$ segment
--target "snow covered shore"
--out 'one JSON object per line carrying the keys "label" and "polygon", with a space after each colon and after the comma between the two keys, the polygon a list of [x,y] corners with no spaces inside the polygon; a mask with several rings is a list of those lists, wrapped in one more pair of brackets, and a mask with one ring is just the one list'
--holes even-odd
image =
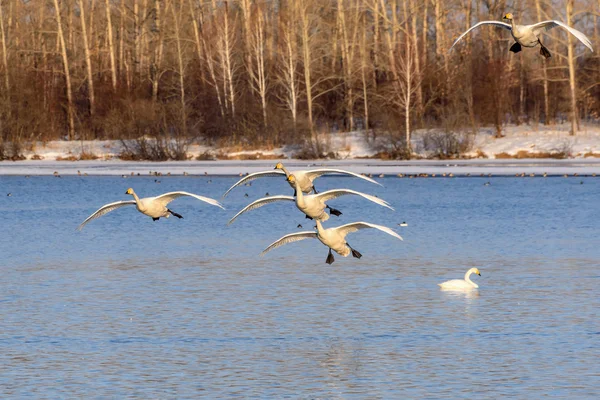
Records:
{"label": "snow covered shore", "polygon": [[[385,161],[368,159],[323,161],[309,161],[283,160],[290,169],[300,169],[325,167],[340,168],[359,173],[378,175],[413,175],[424,174],[440,176],[457,176],[501,175],[534,174],[539,176],[545,173],[549,175],[600,175],[600,159],[590,158],[586,159],[566,160],[525,159],[489,160],[481,159],[444,161],[430,160],[408,161]],[[177,176],[186,175],[237,175],[272,169],[278,160],[249,161],[245,160],[221,160],[214,161],[138,162],[110,161],[89,161],[67,162],[43,161],[0,162],[0,175],[51,175],[55,172],[61,175],[123,175],[130,176],[131,174],[145,176],[157,174]]]}
{"label": "snow covered shore", "polygon": [[[303,161],[292,159],[298,148],[257,149],[245,151],[235,151],[231,149],[221,149],[195,144],[188,147],[188,153],[192,160],[200,155],[210,153],[228,157],[233,160],[161,162],[131,162],[118,160],[122,145],[117,141],[57,141],[34,145],[24,152],[27,160],[14,162],[8,161],[0,162],[0,175],[48,175],[57,172],[62,175],[88,174],[93,175],[147,175],[155,173],[178,175],[186,173],[192,175],[235,175],[249,173],[270,168],[280,159],[294,168],[303,168],[323,166],[344,168],[357,172],[371,174],[491,174],[495,175],[538,174],[560,175],[567,174],[600,174],[600,125],[582,124],[582,130],[575,136],[569,136],[568,125],[558,125],[550,127],[510,126],[505,129],[503,138],[494,138],[494,131],[490,128],[481,128],[473,140],[472,150],[465,155],[475,159],[442,161],[434,160],[384,161],[366,157],[374,157],[382,148],[366,141],[363,132],[333,133],[323,136],[326,149],[337,154],[338,160],[327,160]],[[432,156],[422,142],[429,131],[417,131],[413,137],[412,144],[417,156],[424,158]],[[536,157],[555,153],[564,153],[570,158],[562,160]],[[98,158],[90,161],[65,161],[79,158],[83,154]]]}

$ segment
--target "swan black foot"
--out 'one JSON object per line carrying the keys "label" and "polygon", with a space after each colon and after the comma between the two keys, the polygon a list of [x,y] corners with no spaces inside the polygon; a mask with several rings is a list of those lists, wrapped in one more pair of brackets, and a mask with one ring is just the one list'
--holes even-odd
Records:
{"label": "swan black foot", "polygon": [[313,220],[313,218],[307,215],[305,215],[305,218],[311,220]]}
{"label": "swan black foot", "polygon": [[331,215],[339,216],[343,214],[338,210],[333,208],[332,208],[329,206],[327,206],[327,209],[329,209]]}
{"label": "swan black foot", "polygon": [[167,209],[168,212],[174,216],[181,219],[183,218],[180,214],[176,213],[169,209]]}
{"label": "swan black foot", "polygon": [[328,255],[326,259],[326,263],[330,265],[335,261],[334,257],[331,251],[331,249],[329,249],[329,251]]}
{"label": "swan black foot", "polygon": [[152,217],[153,222],[154,221],[158,221],[160,218],[161,217],[157,218]]}
{"label": "swan black foot", "polygon": [[521,51],[522,49],[521,45],[519,43],[515,42],[510,48],[509,50],[514,53],[517,53]]}
{"label": "swan black foot", "polygon": [[295,189],[294,192],[293,197],[296,197],[297,196],[297,192]]}
{"label": "swan black foot", "polygon": [[312,189],[314,193],[314,194],[318,194],[318,193],[315,187],[314,186],[313,184]]}
{"label": "swan black foot", "polygon": [[347,242],[346,244],[350,249],[353,257],[360,259],[362,256],[362,254],[356,250],[351,247]]}
{"label": "swan black foot", "polygon": [[546,59],[551,57],[551,55],[548,49],[543,45],[539,39],[538,38],[538,43],[539,43],[541,47],[540,50],[540,54],[544,56]]}

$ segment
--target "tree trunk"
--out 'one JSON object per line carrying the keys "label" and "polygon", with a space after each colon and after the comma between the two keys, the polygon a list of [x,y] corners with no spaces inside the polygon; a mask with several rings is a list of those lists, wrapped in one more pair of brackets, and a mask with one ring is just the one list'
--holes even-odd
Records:
{"label": "tree trunk", "polygon": [[95,99],[93,77],[92,71],[91,58],[88,41],[85,16],[85,8],[83,2],[83,0],[79,0],[79,7],[83,42],[87,76],[88,86],[89,108],[90,116],[93,117],[95,113]]}
{"label": "tree trunk", "polygon": [[417,27],[417,18],[418,14],[415,0],[410,0],[410,12],[412,16],[411,21],[411,35],[412,47],[414,51],[415,74],[418,78],[416,84],[416,95],[415,102],[416,116],[419,123],[422,123],[423,109],[423,102],[422,79],[420,79],[421,73],[421,68],[418,42]]}
{"label": "tree trunk", "polygon": [[300,3],[300,23],[303,59],[304,63],[304,75],[306,90],[306,94],[308,119],[311,135],[311,139],[318,155],[319,155],[321,151],[319,142],[314,128],[313,113],[313,104],[312,85],[311,66],[312,62],[310,36],[310,26],[308,5],[306,0],[298,1]]}
{"label": "tree trunk", "polygon": [[[569,79],[571,107],[571,129],[570,134],[575,135],[577,131],[577,104],[576,89],[575,70],[574,47],[573,35],[567,33],[568,45],[568,56],[567,54],[569,73]],[[568,26],[572,26],[574,0],[567,0],[566,7],[566,23]]]}
{"label": "tree trunk", "polygon": [[66,86],[67,103],[68,127],[68,140],[73,140],[75,132],[74,115],[74,108],[71,84],[71,81],[67,51],[61,18],[60,9],[58,0],[53,0],[55,11],[55,16],[57,23],[58,35],[58,39],[60,43],[61,52],[64,70]]}
{"label": "tree trunk", "polygon": [[6,38],[4,26],[4,17],[3,8],[0,0],[0,30],[2,49],[2,60],[4,71],[4,80],[6,93],[5,94],[7,98],[10,98],[10,89],[9,72],[8,68]]}
{"label": "tree trunk", "polygon": [[[548,67],[546,58],[544,57],[542,61],[542,68],[544,101],[544,124],[547,125],[551,124],[551,119],[549,109],[549,95],[548,90],[549,86],[548,81]],[[542,13],[541,4],[540,0],[535,0],[536,5],[537,17],[538,21],[542,21]]]}
{"label": "tree trunk", "polygon": [[[175,5],[172,5],[171,7],[173,18],[174,23],[178,65],[180,93],[181,113],[181,123],[182,129],[184,134],[187,134],[187,113],[186,109],[185,86],[185,71],[183,58],[183,54],[181,46],[181,36],[179,18],[177,14],[175,9]],[[180,0],[180,11],[183,7],[183,0]]]}

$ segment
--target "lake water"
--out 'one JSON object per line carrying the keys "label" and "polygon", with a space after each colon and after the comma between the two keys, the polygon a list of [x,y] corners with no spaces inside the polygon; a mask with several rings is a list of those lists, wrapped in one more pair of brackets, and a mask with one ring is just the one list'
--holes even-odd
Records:
{"label": "lake water", "polygon": [[[153,221],[132,208],[113,211],[76,232],[77,225],[103,204],[129,198],[123,193],[131,186],[143,197],[178,189],[217,198],[238,178],[196,177],[143,177],[38,177],[0,176],[0,267],[3,275],[0,290],[0,397],[5,398],[233,398],[380,399],[403,398],[598,398],[600,394],[600,239],[600,178],[489,178],[381,179],[383,188],[352,178],[326,177],[316,181],[317,190],[346,187],[377,195],[394,205],[395,212],[358,198],[344,197],[329,203],[344,213],[327,221],[327,227],[362,220],[394,227],[404,238],[404,242],[372,229],[350,234],[347,240],[364,255],[362,259],[337,257],[332,266],[324,263],[328,251],[317,239],[291,243],[260,257],[259,252],[284,234],[313,228],[290,203],[269,205],[243,215],[230,227],[225,222],[250,201],[266,194],[292,194],[283,179],[262,179],[236,189],[223,201],[227,211],[187,198],[176,199],[169,207],[185,217]],[[470,267],[480,268],[479,290],[468,293],[445,293],[435,284],[462,276]]]}

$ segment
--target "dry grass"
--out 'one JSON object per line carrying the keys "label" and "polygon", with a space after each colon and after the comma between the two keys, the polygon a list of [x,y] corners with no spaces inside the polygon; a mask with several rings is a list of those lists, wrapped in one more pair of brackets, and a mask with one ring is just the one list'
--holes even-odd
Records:
{"label": "dry grass", "polygon": [[568,158],[568,154],[564,152],[530,152],[525,150],[521,150],[514,154],[509,154],[505,152],[495,154],[495,159],[544,159],[548,158],[553,159],[564,159]]}
{"label": "dry grass", "polygon": [[600,153],[599,153],[588,152],[583,155],[584,158],[592,157],[593,158],[600,158]]}
{"label": "dry grass", "polygon": [[96,155],[92,153],[89,153],[84,151],[84,152],[81,153],[79,157],[79,160],[97,160],[99,157]]}
{"label": "dry grass", "polygon": [[66,157],[60,156],[56,157],[56,161],[74,161],[93,160],[97,160],[99,157],[92,153],[89,153],[84,151],[78,156],[76,156],[72,154],[65,156]]}
{"label": "dry grass", "polygon": [[216,154],[216,158],[220,160],[256,160],[258,159],[263,160],[267,160],[284,159],[287,157],[282,154],[264,154],[260,152],[252,153],[245,153],[234,155],[230,155],[220,152]]}
{"label": "dry grass", "polygon": [[482,158],[487,159],[488,157],[486,153],[479,149],[478,149],[476,153],[475,159],[476,158]]}
{"label": "dry grass", "polygon": [[32,155],[30,159],[33,160],[42,160],[45,158],[42,156],[37,154],[33,154],[35,155]]}
{"label": "dry grass", "polygon": [[212,161],[216,160],[216,159],[215,155],[212,152],[208,151],[204,151],[206,152],[202,153],[195,157],[195,160],[200,161]]}

